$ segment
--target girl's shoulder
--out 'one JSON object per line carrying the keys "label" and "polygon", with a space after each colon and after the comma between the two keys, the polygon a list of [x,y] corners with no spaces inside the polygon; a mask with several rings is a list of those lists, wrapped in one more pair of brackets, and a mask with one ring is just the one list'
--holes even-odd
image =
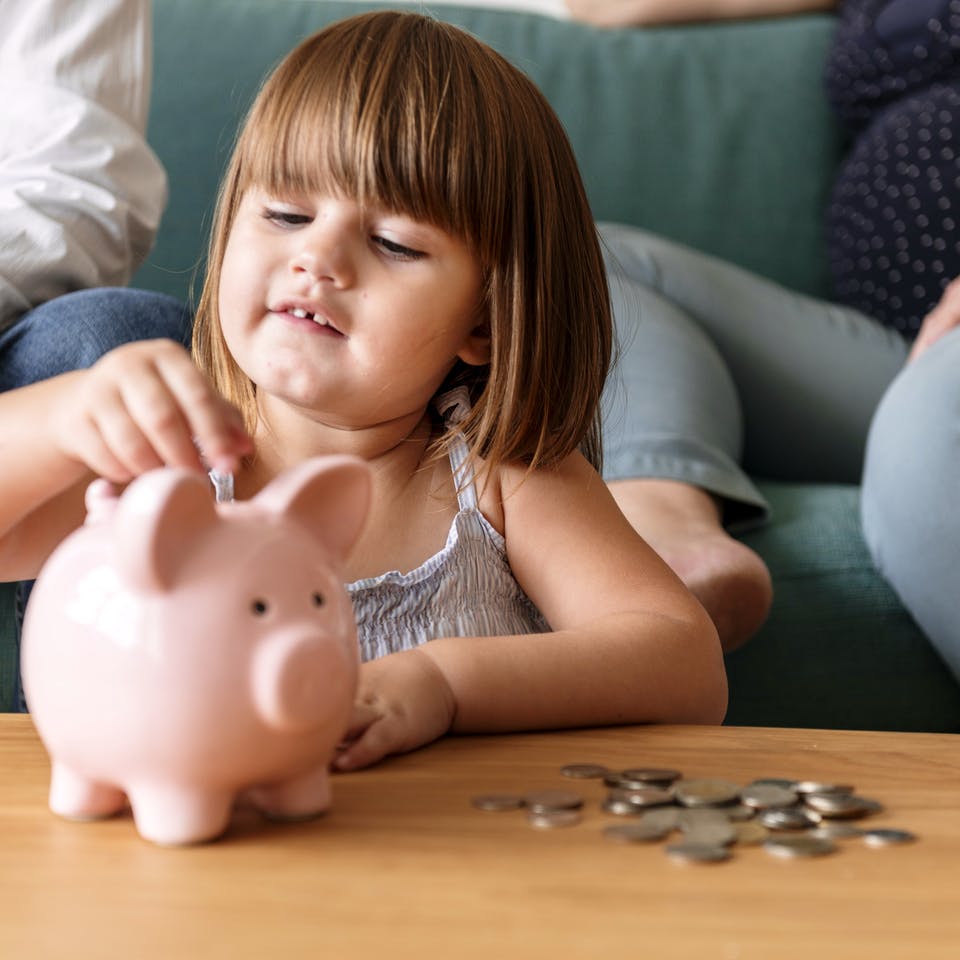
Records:
{"label": "girl's shoulder", "polygon": [[[567,509],[572,507],[589,512],[609,495],[605,483],[595,469],[579,451],[575,451],[556,463],[531,469],[526,463],[508,462],[495,466],[483,464],[482,471],[478,472],[481,509],[493,525],[506,535],[511,519],[521,512],[528,512],[532,505],[553,504],[558,509]],[[499,524],[495,523],[493,511],[498,511]]]}

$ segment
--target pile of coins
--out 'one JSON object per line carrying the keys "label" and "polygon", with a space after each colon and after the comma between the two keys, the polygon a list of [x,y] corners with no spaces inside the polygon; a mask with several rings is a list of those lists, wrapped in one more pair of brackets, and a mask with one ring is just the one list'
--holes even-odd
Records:
{"label": "pile of coins", "polygon": [[[816,857],[836,852],[838,839],[858,838],[872,847],[909,843],[916,837],[906,830],[886,828],[865,829],[853,823],[883,810],[877,801],[856,795],[853,785],[766,778],[741,786],[719,778],[685,778],[679,770],[638,768],[615,771],[594,763],[575,763],[560,768],[564,777],[580,780],[601,779],[608,789],[600,804],[601,811],[624,819],[623,823],[606,826],[603,833],[610,840],[625,843],[648,843],[665,841],[677,830],[683,838],[665,845],[666,855],[685,862],[714,863],[731,859],[733,846],[760,846],[769,854],[781,857]],[[526,794],[489,794],[473,797],[472,806],[485,811],[525,810],[531,826],[542,830],[580,824],[585,801],[581,794],[565,789],[548,789]]]}

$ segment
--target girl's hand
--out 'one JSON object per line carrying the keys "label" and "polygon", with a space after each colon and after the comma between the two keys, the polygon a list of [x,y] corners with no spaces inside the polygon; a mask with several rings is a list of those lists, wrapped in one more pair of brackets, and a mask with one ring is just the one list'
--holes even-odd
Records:
{"label": "girl's hand", "polygon": [[72,391],[55,414],[54,431],[62,453],[80,461],[100,476],[121,484],[151,469],[166,465],[205,470],[199,450],[209,465],[228,471],[234,470],[240,457],[252,452],[252,443],[245,430],[239,412],[220,396],[183,347],[171,340],[154,340],[127,344],[111,351],[81,376],[79,391]]}
{"label": "girl's hand", "polygon": [[359,689],[352,719],[339,754],[333,763],[334,769],[348,771],[371,765],[389,755],[409,751],[433,741],[447,732],[452,725],[456,710],[455,699],[444,675],[428,654],[418,648],[389,655],[361,665]]}

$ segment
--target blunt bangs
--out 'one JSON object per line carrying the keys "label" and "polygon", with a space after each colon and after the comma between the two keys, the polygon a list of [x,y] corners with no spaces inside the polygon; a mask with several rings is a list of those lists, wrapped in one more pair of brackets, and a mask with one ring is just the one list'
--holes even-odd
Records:
{"label": "blunt bangs", "polygon": [[478,240],[492,254],[497,240],[477,236],[477,225],[485,223],[496,232],[498,220],[484,199],[503,194],[505,170],[497,150],[471,149],[474,144],[502,143],[509,125],[489,103],[499,83],[483,83],[490,54],[473,51],[477,41],[434,20],[382,14],[340,22],[303,42],[276,71],[262,91],[238,144],[237,192],[256,185],[272,192],[319,192],[333,190],[371,208],[382,208],[434,224],[476,248]]}
{"label": "blunt bangs", "polygon": [[[230,355],[220,329],[217,300],[223,256],[241,198],[247,189],[256,186],[276,195],[337,193],[370,209],[402,214],[438,227],[465,243],[477,258],[484,276],[480,314],[490,333],[491,359],[486,366],[455,365],[449,379],[469,388],[473,408],[456,430],[466,438],[472,457],[495,463],[520,460],[532,468],[555,462],[578,448],[599,466],[599,403],[612,348],[612,322],[603,262],[593,219],[572,148],[555,113],[532,81],[492,49],[453,25],[411,12],[377,11],[340,20],[305,40],[286,57],[263,86],[242,129],[218,200],[204,285],[194,323],[194,356],[225,397],[241,409],[252,432],[257,420],[256,389]],[[445,431],[437,450],[450,442],[454,431]]]}

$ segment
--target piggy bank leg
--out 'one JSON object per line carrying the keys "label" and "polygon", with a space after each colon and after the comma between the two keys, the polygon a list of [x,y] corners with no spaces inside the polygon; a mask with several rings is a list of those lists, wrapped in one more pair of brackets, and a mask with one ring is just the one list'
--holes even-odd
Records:
{"label": "piggy bank leg", "polygon": [[51,779],[49,797],[49,806],[53,812],[65,818],[76,820],[92,820],[112,816],[124,808],[126,801],[125,793],[114,786],[92,781],[61,762],[54,760],[51,765]]}
{"label": "piggy bank leg", "polygon": [[256,807],[268,818],[279,820],[297,820],[315,817],[325,812],[331,804],[330,774],[325,766],[302,776],[281,783],[257,787],[248,791],[247,796]]}
{"label": "piggy bank leg", "polygon": [[159,845],[172,846],[199,843],[214,839],[223,833],[229,824],[234,798],[232,793],[200,791],[164,785],[150,784],[130,788],[129,797],[137,829],[142,837]]}

